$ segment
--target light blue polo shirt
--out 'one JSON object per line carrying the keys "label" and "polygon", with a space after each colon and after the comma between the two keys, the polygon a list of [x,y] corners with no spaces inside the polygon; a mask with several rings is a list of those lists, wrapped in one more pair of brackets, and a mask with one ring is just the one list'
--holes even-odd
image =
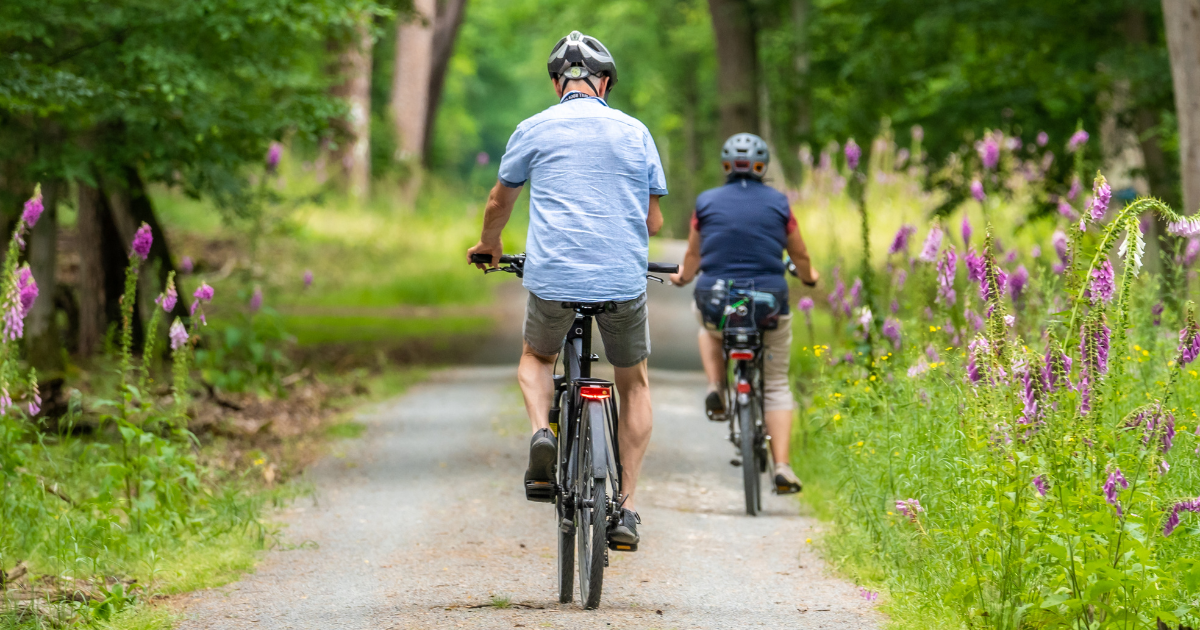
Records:
{"label": "light blue polo shirt", "polygon": [[530,218],[527,239],[524,287],[545,300],[594,302],[631,300],[645,293],[649,235],[646,224],[650,195],[667,195],[664,172],[653,139],[642,122],[609,107],[602,99],[571,91],[558,104],[522,122],[511,137],[499,167],[500,183],[511,188],[530,183]]}

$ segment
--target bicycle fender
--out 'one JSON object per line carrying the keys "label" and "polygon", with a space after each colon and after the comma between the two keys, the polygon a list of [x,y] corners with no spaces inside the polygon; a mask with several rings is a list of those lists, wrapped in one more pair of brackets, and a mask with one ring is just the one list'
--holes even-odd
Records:
{"label": "bicycle fender", "polygon": [[603,405],[600,401],[588,401],[589,428],[592,441],[591,453],[592,457],[591,465],[593,479],[603,479],[607,477],[608,463],[608,447],[604,427],[605,416]]}

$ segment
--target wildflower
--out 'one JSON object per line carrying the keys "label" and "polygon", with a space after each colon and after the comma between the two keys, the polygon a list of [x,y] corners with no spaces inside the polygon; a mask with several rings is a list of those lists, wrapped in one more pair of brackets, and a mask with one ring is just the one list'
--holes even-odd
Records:
{"label": "wildflower", "polygon": [[1032,483],[1039,494],[1039,495],[1044,497],[1046,495],[1047,489],[1046,483],[1043,475],[1038,475],[1033,478]]}
{"label": "wildflower", "polygon": [[920,125],[913,125],[911,128],[911,135],[913,140],[918,143],[923,140],[924,134],[923,127]]}
{"label": "wildflower", "polygon": [[969,343],[968,348],[968,353],[969,357],[967,367],[967,376],[973,384],[979,382],[982,378],[982,370],[980,364],[980,355],[989,351],[990,347],[986,338],[978,337]]}
{"label": "wildflower", "polygon": [[956,303],[956,293],[953,287],[957,265],[957,256],[953,248],[948,248],[939,261],[937,266],[938,274],[938,287],[937,302],[948,308]]}
{"label": "wildflower", "polygon": [[983,256],[976,253],[974,249],[967,250],[964,260],[967,270],[968,281],[975,282],[982,282],[985,277],[985,261]]}
{"label": "wildflower", "polygon": [[1015,316],[1009,314],[1004,316],[1004,322],[1007,327],[1013,327],[1015,324]]}
{"label": "wildflower", "polygon": [[1039,131],[1036,137],[1036,142],[1037,146],[1042,147],[1046,146],[1049,140],[1048,134],[1044,131]]}
{"label": "wildflower", "polygon": [[1139,225],[1134,228],[1126,231],[1126,237],[1119,248],[1118,252],[1118,256],[1122,258],[1126,258],[1126,254],[1130,251],[1130,241],[1133,240],[1132,259],[1132,264],[1135,277],[1139,274],[1145,250],[1145,245],[1142,227]]}
{"label": "wildflower", "polygon": [[1177,236],[1188,237],[1192,237],[1200,235],[1200,216],[1194,216],[1190,218],[1168,223],[1167,229],[1169,233]]}
{"label": "wildflower", "polygon": [[861,296],[863,288],[863,284],[861,278],[856,278],[849,291],[849,303],[857,307],[861,302]]}
{"label": "wildflower", "polygon": [[909,224],[903,224],[896,233],[888,251],[889,255],[895,254],[907,250],[909,240],[910,236],[916,232],[916,227]]}
{"label": "wildflower", "polygon": [[974,179],[970,185],[970,192],[973,198],[981,203],[985,201],[986,195],[982,184],[979,179]]}
{"label": "wildflower", "polygon": [[28,264],[14,271],[16,276],[12,292],[7,298],[7,309],[4,314],[4,321],[3,338],[7,340],[15,340],[23,336],[23,322],[38,295],[38,288]]}
{"label": "wildflower", "polygon": [[1089,290],[1092,304],[1097,304],[1100,302],[1107,303],[1111,302],[1115,288],[1114,272],[1111,264],[1107,257],[1098,268],[1093,269],[1091,273],[1092,281]]}
{"label": "wildflower", "polygon": [[827,297],[828,303],[835,313],[839,311],[843,302],[845,291],[845,285],[842,279],[838,275],[838,269],[835,267],[833,275],[835,280],[834,289]]}
{"label": "wildflower", "polygon": [[1164,537],[1170,536],[1180,523],[1179,516],[1181,512],[1185,512],[1200,513],[1200,498],[1176,502],[1172,507],[1171,514],[1165,524],[1163,532]]}
{"label": "wildflower", "polygon": [[1195,360],[1200,353],[1200,331],[1196,328],[1194,323],[1189,322],[1189,324],[1179,332],[1179,342],[1178,351],[1179,353],[1178,364],[1181,369]]}
{"label": "wildflower", "polygon": [[1060,260],[1065,264],[1068,262],[1068,240],[1066,234],[1061,230],[1056,230],[1052,236],[1052,244]]}
{"label": "wildflower", "polygon": [[31,396],[32,400],[28,403],[27,408],[30,417],[35,416],[39,414],[41,410],[41,406],[43,402],[40,396],[40,391],[36,379],[32,384]]}
{"label": "wildflower", "polygon": [[6,387],[0,390],[0,416],[6,415],[9,408],[13,406],[12,400]]}
{"label": "wildflower", "polygon": [[1030,253],[1030,257],[1036,260],[1040,258],[1042,253],[1040,246],[1035,244],[1031,248]]}
{"label": "wildflower", "polygon": [[982,316],[973,311],[967,311],[964,316],[971,324],[974,331],[979,331],[983,329],[985,325],[985,322]]}
{"label": "wildflower", "polygon": [[940,248],[943,234],[941,227],[935,224],[931,229],[922,247],[921,252],[917,258],[923,262],[932,263],[936,261],[937,255]]}
{"label": "wildflower", "polygon": [[1157,326],[1161,325],[1161,317],[1165,308],[1163,303],[1161,301],[1152,306],[1151,311],[1153,318],[1153,325]]}
{"label": "wildflower", "polygon": [[262,292],[260,287],[255,287],[249,303],[250,312],[255,313],[261,309],[263,298]]}
{"label": "wildflower", "polygon": [[860,587],[860,593],[863,598],[869,602],[875,601],[878,597],[879,593]]}
{"label": "wildflower", "polygon": [[1117,486],[1120,485],[1122,489],[1128,489],[1129,485],[1127,481],[1118,467],[1114,467],[1103,486],[1106,502],[1115,507],[1118,516],[1123,516],[1123,512],[1119,500]]}
{"label": "wildflower", "polygon": [[143,222],[136,232],[132,242],[131,257],[135,255],[139,257],[144,261],[147,259],[153,242],[153,237],[150,226]]}
{"label": "wildflower", "polygon": [[269,172],[274,172],[276,169],[280,161],[283,147],[279,142],[272,142],[269,147],[266,159],[266,167]]}
{"label": "wildflower", "polygon": [[910,156],[910,151],[906,148],[900,148],[896,154],[895,165],[897,169],[901,169],[905,166]]}
{"label": "wildflower", "polygon": [[899,268],[895,275],[895,285],[898,291],[902,289],[907,279],[907,270],[903,268]]}
{"label": "wildflower", "polygon": [[984,169],[989,170],[995,169],[998,164],[1000,156],[1000,149],[999,145],[993,136],[989,133],[985,139],[976,145],[976,149],[983,165]]}
{"label": "wildflower", "polygon": [[1077,215],[1069,202],[1064,198],[1059,198],[1057,202],[1057,210],[1060,215],[1068,219],[1073,221]]}
{"label": "wildflower", "polygon": [[173,281],[166,287],[166,291],[155,299],[155,303],[159,305],[165,312],[169,313],[175,308],[178,298],[177,291]]}
{"label": "wildflower", "polygon": [[892,314],[898,314],[900,307],[899,300],[893,299],[890,303],[889,307]]}
{"label": "wildflower", "polygon": [[35,226],[44,210],[43,199],[40,184],[35,189],[35,195],[25,202],[22,214],[22,218],[25,224],[31,228]]}
{"label": "wildflower", "polygon": [[1036,374],[1036,369],[1026,364],[1023,368],[1022,381],[1023,387],[1022,400],[1024,404],[1023,410],[1023,414],[1019,421],[1020,424],[1033,424],[1040,419],[1040,411],[1038,398],[1040,383]]}
{"label": "wildflower", "polygon": [[1093,222],[1098,222],[1103,219],[1107,211],[1111,198],[1112,191],[1110,186],[1102,175],[1098,173],[1094,182],[1093,193],[1093,200],[1091,204],[1091,218]]}
{"label": "wildflower", "polygon": [[1074,153],[1076,151],[1088,142],[1090,135],[1085,131],[1081,129],[1077,131],[1070,137],[1066,147],[1068,152]]}
{"label": "wildflower", "polygon": [[1074,176],[1067,194],[1067,199],[1073,202],[1082,190],[1081,183],[1078,176]]}
{"label": "wildflower", "polygon": [[312,286],[314,278],[312,270],[306,270],[303,277],[304,287],[306,290]]}
{"label": "wildflower", "polygon": [[1024,265],[1020,265],[1008,278],[1008,285],[1009,291],[1014,300],[1018,299],[1023,291],[1028,280],[1028,272]]}
{"label": "wildflower", "polygon": [[917,522],[918,514],[925,511],[920,504],[918,499],[910,498],[911,499],[898,500],[894,503],[896,511],[908,518],[912,522]]}
{"label": "wildflower", "polygon": [[931,362],[936,363],[940,362],[940,357],[937,352],[935,347],[931,344],[928,344],[924,352]]}
{"label": "wildflower", "polygon": [[811,297],[806,297],[801,298],[798,302],[796,307],[806,314],[811,313],[815,305]]}
{"label": "wildflower", "polygon": [[890,340],[894,348],[899,349],[901,342],[901,335],[900,322],[894,318],[888,318],[884,323],[882,330],[882,334]]}
{"label": "wildflower", "polygon": [[173,351],[177,350],[183,346],[187,341],[189,336],[180,319],[177,317],[170,327],[169,332],[170,344]]}
{"label": "wildflower", "polygon": [[844,363],[850,364],[854,363],[854,356],[852,352],[847,352],[842,359]]}
{"label": "wildflower", "polygon": [[852,138],[847,141],[844,150],[848,168],[851,170],[857,170],[862,153],[861,149]]}
{"label": "wildflower", "polygon": [[863,306],[859,314],[858,322],[865,332],[869,332],[870,326],[873,320],[873,314],[869,307]]}
{"label": "wildflower", "polygon": [[1183,266],[1187,267],[1192,265],[1200,254],[1200,238],[1193,237],[1188,240],[1183,257]]}
{"label": "wildflower", "polygon": [[972,226],[968,218],[965,213],[961,225],[961,233],[964,247],[968,247],[973,231]]}
{"label": "wildflower", "polygon": [[910,378],[914,378],[923,374],[929,370],[931,366],[930,365],[923,356],[918,358],[917,363],[909,367],[907,374]]}
{"label": "wildflower", "polygon": [[188,256],[184,256],[181,260],[180,265],[181,271],[185,274],[192,274],[194,267],[193,260]]}
{"label": "wildflower", "polygon": [[197,300],[204,302],[211,302],[215,292],[213,288],[206,283],[202,283],[202,285],[194,292],[193,297]]}

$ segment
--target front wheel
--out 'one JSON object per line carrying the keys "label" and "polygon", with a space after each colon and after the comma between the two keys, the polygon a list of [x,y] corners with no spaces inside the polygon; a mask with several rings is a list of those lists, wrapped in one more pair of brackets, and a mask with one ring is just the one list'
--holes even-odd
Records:
{"label": "front wheel", "polygon": [[750,404],[742,404],[737,404],[740,438],[740,446],[744,484],[746,511],[748,515],[755,516],[761,509],[761,478],[759,456],[758,450],[755,446],[757,431],[753,410]]}

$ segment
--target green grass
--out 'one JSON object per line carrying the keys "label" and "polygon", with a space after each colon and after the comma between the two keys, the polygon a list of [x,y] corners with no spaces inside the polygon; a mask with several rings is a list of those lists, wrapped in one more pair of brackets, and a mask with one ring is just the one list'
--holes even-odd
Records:
{"label": "green grass", "polygon": [[480,316],[410,317],[332,316],[289,315],[284,317],[284,327],[290,334],[294,335],[301,346],[337,343],[384,342],[402,341],[417,338],[427,339],[460,335],[475,335],[489,332],[493,323],[492,318]]}
{"label": "green grass", "polygon": [[351,421],[337,423],[330,426],[324,431],[328,437],[336,439],[352,439],[360,437],[367,430],[367,426],[359,422]]}

